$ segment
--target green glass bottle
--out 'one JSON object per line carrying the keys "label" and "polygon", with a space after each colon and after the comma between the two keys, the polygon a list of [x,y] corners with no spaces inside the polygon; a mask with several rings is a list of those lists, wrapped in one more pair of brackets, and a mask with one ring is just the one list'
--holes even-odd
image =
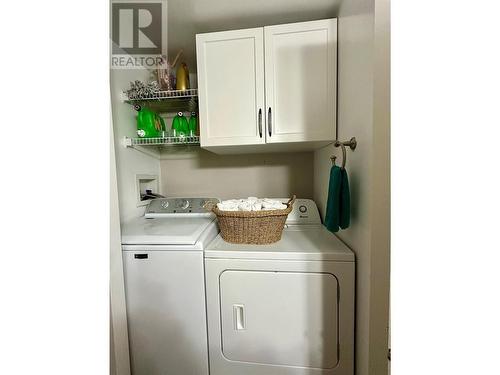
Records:
{"label": "green glass bottle", "polygon": [[190,136],[194,136],[197,135],[198,123],[197,115],[196,112],[191,112],[191,116],[190,116],[188,125],[189,129],[189,134]]}
{"label": "green glass bottle", "polygon": [[189,134],[189,128],[188,121],[184,115],[183,112],[178,112],[178,113],[174,118],[172,122],[172,129],[176,131],[175,132],[176,136],[188,136]]}

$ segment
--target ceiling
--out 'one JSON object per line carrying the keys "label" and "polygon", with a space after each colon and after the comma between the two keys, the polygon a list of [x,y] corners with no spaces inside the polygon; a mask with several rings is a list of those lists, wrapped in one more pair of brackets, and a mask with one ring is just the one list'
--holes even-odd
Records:
{"label": "ceiling", "polygon": [[315,20],[336,17],[341,0],[168,0],[168,50],[169,60],[181,49],[185,50],[181,60],[186,62],[191,72],[196,72],[195,35],[199,33],[256,27],[277,24]]}

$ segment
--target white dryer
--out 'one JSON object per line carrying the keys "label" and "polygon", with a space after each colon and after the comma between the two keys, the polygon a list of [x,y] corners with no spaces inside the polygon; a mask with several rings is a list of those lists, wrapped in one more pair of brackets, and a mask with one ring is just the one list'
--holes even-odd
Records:
{"label": "white dryer", "polygon": [[281,240],[275,244],[265,245],[243,245],[226,243],[220,235],[205,249],[205,267],[210,367],[210,375],[352,375],[354,364],[354,315],[355,257],[352,251],[322,225],[316,204],[312,200],[297,199],[287,221]]}
{"label": "white dryer", "polygon": [[125,223],[122,229],[122,243],[128,328],[132,375],[209,375],[208,363],[203,254],[203,249],[218,235],[218,228],[213,214],[206,211],[203,206],[207,199],[199,198],[185,199],[155,199],[148,205],[145,216]]}

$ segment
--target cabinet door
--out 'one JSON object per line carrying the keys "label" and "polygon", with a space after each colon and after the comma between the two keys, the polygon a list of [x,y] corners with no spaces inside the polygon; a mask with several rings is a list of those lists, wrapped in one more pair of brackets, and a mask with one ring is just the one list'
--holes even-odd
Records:
{"label": "cabinet door", "polygon": [[268,143],[281,142],[323,141],[334,140],[336,136],[336,97],[337,23],[336,19],[315,21],[264,27],[265,43],[265,66],[266,110],[267,128],[266,135]]}
{"label": "cabinet door", "polygon": [[263,28],[249,29],[196,35],[197,53],[201,146],[219,146],[260,144],[265,143],[264,75]]}

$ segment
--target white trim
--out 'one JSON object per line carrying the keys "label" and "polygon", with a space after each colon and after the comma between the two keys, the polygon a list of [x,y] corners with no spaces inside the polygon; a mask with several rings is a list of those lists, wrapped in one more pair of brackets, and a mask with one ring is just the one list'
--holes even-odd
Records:
{"label": "white trim", "polygon": [[124,283],[121,244],[120,218],[118,196],[118,184],[117,179],[113,128],[111,120],[110,152],[111,150],[110,161],[110,304],[111,328],[110,346],[113,351],[112,359],[111,375],[130,375],[130,365],[127,322]]}

